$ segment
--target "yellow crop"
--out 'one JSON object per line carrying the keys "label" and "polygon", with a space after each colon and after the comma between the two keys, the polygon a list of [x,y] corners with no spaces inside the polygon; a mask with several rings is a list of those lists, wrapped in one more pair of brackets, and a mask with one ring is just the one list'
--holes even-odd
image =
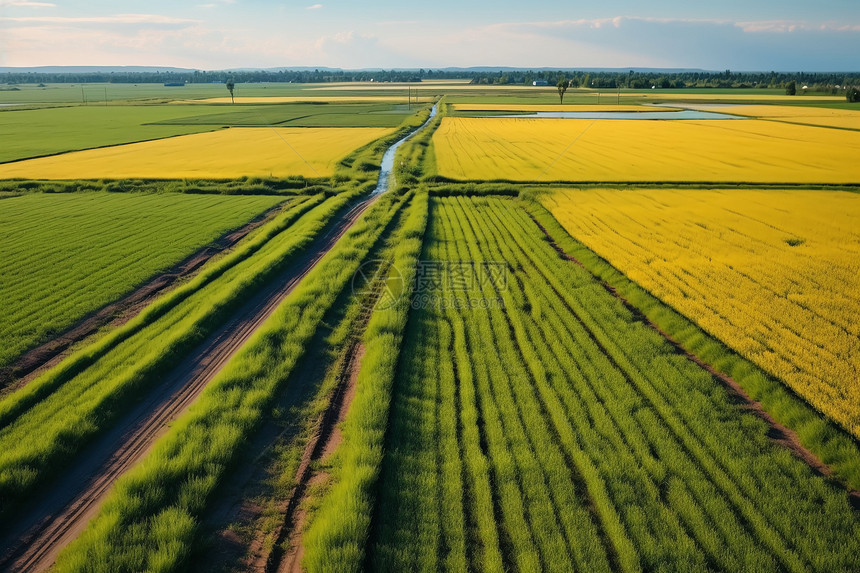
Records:
{"label": "yellow crop", "polygon": [[487,104],[457,103],[452,105],[456,111],[493,111],[552,112],[666,112],[678,108],[658,107],[651,105],[603,105],[591,104],[579,105],[573,104],[569,105],[549,104]]}
{"label": "yellow crop", "polygon": [[[655,90],[651,93],[635,92],[621,92],[620,97],[632,97],[665,101],[691,102],[696,101],[744,101],[813,102],[845,102],[845,96],[811,95],[797,95],[793,96],[776,94],[724,94],[717,93],[713,94],[707,93],[677,93]],[[612,89],[602,92],[604,97],[616,95]]]}
{"label": "yellow crop", "polygon": [[860,130],[860,110],[852,110],[797,106],[757,105],[736,105],[720,107],[709,107],[708,110],[745,116],[772,119],[785,122],[855,129]]}
{"label": "yellow crop", "polygon": [[812,404],[860,438],[860,194],[835,191],[714,190],[659,190],[569,190],[543,196],[541,200],[568,232],[643,287],[697,323],[701,327],[789,385]]}
{"label": "yellow crop", "polygon": [[77,152],[4,164],[0,165],[0,178],[64,179],[133,178],[233,178],[243,176],[283,176],[297,175],[316,177],[333,175],[336,162],[357,148],[392,132],[384,128],[231,128],[218,131]]}
{"label": "yellow crop", "polygon": [[502,179],[524,181],[666,182],[859,183],[860,176],[860,133],[758,120],[616,120],[489,118],[456,118],[446,117],[433,137],[439,175],[455,179],[468,180]]}

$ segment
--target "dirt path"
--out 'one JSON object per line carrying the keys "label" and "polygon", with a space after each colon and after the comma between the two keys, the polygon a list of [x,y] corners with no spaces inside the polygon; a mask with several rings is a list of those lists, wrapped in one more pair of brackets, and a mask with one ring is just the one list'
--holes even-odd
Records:
{"label": "dirt path", "polygon": [[227,233],[209,245],[200,249],[165,272],[156,276],[124,297],[95,311],[55,338],[26,352],[8,366],[0,369],[0,394],[4,394],[18,389],[67,356],[70,347],[84,340],[107,325],[118,326],[132,319],[159,295],[180,280],[194,276],[209,259],[234,245],[251,232],[272,218],[283,206],[279,205],[264,212],[245,225]]}
{"label": "dirt path", "polygon": [[[724,385],[745,410],[750,411],[768,424],[767,436],[776,443],[787,448],[797,457],[804,461],[817,473],[823,476],[832,476],[832,469],[802,444],[796,432],[778,422],[762,407],[761,403],[753,400],[737,381],[713,367],[688,350],[679,342],[653,322],[609,284],[592,274],[601,286],[625,305],[634,317],[658,333],[681,354],[708,372]],[[551,245],[561,257],[587,270],[584,264],[559,246],[541,223],[529,213],[532,220],[544,234]],[[856,508],[860,508],[860,492],[848,489],[848,493],[852,504]]]}
{"label": "dirt path", "polygon": [[[347,361],[328,407],[319,420],[316,432],[305,448],[295,479],[296,484],[288,497],[279,507],[279,513],[285,517],[275,534],[276,543],[269,553],[261,553],[251,570],[258,571],[285,573],[298,573],[302,571],[300,564],[304,553],[303,532],[307,517],[306,500],[308,491],[312,485],[326,481],[328,476],[324,470],[314,469],[316,461],[324,461],[334,453],[341,441],[340,425],[345,419],[355,393],[357,379],[365,349],[357,340],[349,349]],[[283,543],[288,540],[288,549],[285,553],[281,548]]]}
{"label": "dirt path", "polygon": [[[300,573],[304,549],[303,535],[307,519],[307,503],[312,486],[327,481],[329,476],[325,469],[320,469],[316,462],[325,461],[335,452],[342,440],[341,425],[345,420],[356,391],[356,384],[365,350],[360,337],[365,331],[374,307],[383,291],[382,284],[377,282],[370,295],[364,302],[364,310],[357,319],[352,335],[345,352],[345,358],[338,373],[338,381],[326,408],[314,425],[314,430],[311,438],[306,445],[294,479],[295,484],[287,497],[278,504],[277,511],[283,517],[274,533],[274,542],[269,550],[263,550],[263,539],[258,537],[252,545],[251,555],[256,556],[248,565],[249,570],[261,573]],[[380,276],[386,276],[388,268],[383,268]]]}
{"label": "dirt path", "polygon": [[43,497],[20,509],[15,520],[0,532],[0,569],[14,571],[45,571],[52,565],[62,548],[79,535],[97,512],[116,479],[145,456],[157,438],[165,432],[168,424],[184,412],[210,381],[303,278],[333,246],[377,197],[371,196],[360,201],[333,223],[325,234],[315,240],[306,250],[306,254],[274,279],[265,289],[239,309],[229,321],[188,354],[187,358],[164,378],[162,382],[109,432],[81,453]]}

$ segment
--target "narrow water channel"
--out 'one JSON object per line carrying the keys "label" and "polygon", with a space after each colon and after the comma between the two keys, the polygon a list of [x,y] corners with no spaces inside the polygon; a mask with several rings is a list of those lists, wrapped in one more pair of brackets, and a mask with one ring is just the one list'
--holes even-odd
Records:
{"label": "narrow water channel", "polygon": [[405,142],[425,129],[429,125],[436,115],[438,104],[434,104],[430,112],[430,115],[426,122],[403,138],[392,145],[383,155],[379,177],[376,189],[373,191],[372,195],[376,195],[387,191],[394,166],[394,160],[397,149]]}

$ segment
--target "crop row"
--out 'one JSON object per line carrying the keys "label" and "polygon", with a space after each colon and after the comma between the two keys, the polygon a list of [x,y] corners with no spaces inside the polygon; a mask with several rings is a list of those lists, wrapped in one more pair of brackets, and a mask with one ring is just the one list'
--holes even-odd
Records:
{"label": "crop row", "polygon": [[151,276],[168,268],[193,251],[285,199],[276,197],[242,197],[170,195],[150,195],[134,196],[97,193],[62,195],[33,194],[0,204],[0,258],[3,262],[3,280],[0,284],[0,297],[4,302],[4,311],[0,316],[0,367],[4,366],[24,351],[70,326],[87,314],[124,294]]}
{"label": "crop row", "polygon": [[135,396],[148,392],[192,348],[204,339],[253,294],[295,258],[326,226],[333,216],[361,190],[357,189],[327,199],[322,195],[313,196],[283,212],[243,242],[235,251],[207,267],[192,280],[160,298],[127,324],[79,351],[23,388],[0,400],[0,512],[5,512],[40,482],[54,473],[61,462],[70,458],[85,444],[108,427],[131,406]]}
{"label": "crop row", "polygon": [[471,261],[478,270],[500,264],[507,270],[490,281],[474,275],[471,290],[455,290],[456,276],[447,276],[413,315],[404,345],[400,382],[394,387],[390,430],[387,436],[368,558],[374,568],[388,570],[471,569],[566,570],[849,570],[857,565],[856,539],[860,526],[843,490],[814,474],[808,466],[768,439],[766,424],[734,403],[720,383],[637,319],[585,270],[560,258],[519,203],[509,199],[433,199],[425,249],[429,261],[460,272],[463,261]]}
{"label": "crop row", "polygon": [[181,565],[191,549],[196,523],[212,493],[243,445],[266,416],[274,398],[289,382],[290,376],[324,318],[344,290],[367,255],[389,229],[396,228],[406,206],[414,203],[412,193],[392,194],[384,196],[360,219],[308,275],[237,355],[206,388],[200,398],[156,445],[153,451],[141,464],[120,480],[98,516],[79,539],[67,548],[58,561],[58,571],[89,571],[171,570]]}

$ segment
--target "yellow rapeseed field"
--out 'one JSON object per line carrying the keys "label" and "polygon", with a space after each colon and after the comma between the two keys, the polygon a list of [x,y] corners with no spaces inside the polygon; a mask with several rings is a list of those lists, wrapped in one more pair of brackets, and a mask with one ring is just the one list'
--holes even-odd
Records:
{"label": "yellow rapeseed field", "polygon": [[283,177],[293,175],[316,177],[332,175],[337,162],[352,151],[394,131],[386,128],[231,128],[217,131],[125,145],[75,152],[0,165],[0,178],[64,179],[137,178],[233,178],[243,176],[272,176]]}
{"label": "yellow rapeseed field", "polygon": [[541,201],[571,234],[646,289],[788,385],[822,411],[860,438],[860,194],[836,191],[712,190],[590,190],[565,190],[542,196]]}
{"label": "yellow rapeseed field", "polygon": [[752,117],[771,119],[785,122],[853,129],[860,129],[860,110],[850,110],[800,106],[761,105],[732,105],[720,107],[709,107],[708,111],[713,111]]}
{"label": "yellow rapeseed field", "polygon": [[752,119],[724,120],[614,120],[503,118],[456,118],[446,117],[433,137],[438,173],[443,176],[461,180],[568,181],[591,182],[763,182],[786,183],[860,183],[860,133]]}
{"label": "yellow rapeseed field", "polygon": [[558,104],[489,104],[457,103],[452,105],[455,111],[480,111],[545,112],[661,112],[672,111],[674,108],[662,107],[656,107],[652,105],[617,105],[575,104],[562,105]]}
{"label": "yellow rapeseed field", "polygon": [[[687,93],[655,90],[649,93],[635,92],[620,93],[620,97],[632,97],[651,100],[686,102],[711,101],[738,101],[775,102],[822,102],[845,103],[845,96],[817,95],[799,95],[791,96],[782,94],[748,94],[740,93],[736,94],[718,93]],[[603,91],[603,96],[614,95],[612,90]]]}

